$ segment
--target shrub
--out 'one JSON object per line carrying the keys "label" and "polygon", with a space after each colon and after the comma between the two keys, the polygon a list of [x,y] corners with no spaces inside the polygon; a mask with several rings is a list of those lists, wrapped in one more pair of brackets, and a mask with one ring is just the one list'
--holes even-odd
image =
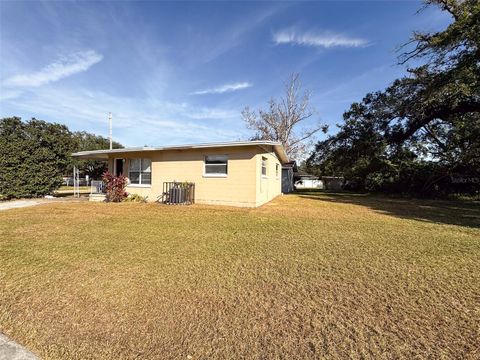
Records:
{"label": "shrub", "polygon": [[148,196],[144,196],[137,194],[128,194],[128,196],[122,201],[127,202],[139,202],[146,203],[147,201]]}
{"label": "shrub", "polygon": [[107,171],[103,175],[102,179],[105,185],[106,195],[106,202],[120,202],[124,200],[128,195],[125,190],[127,183],[127,178],[122,175],[118,176],[114,176],[114,175]]}
{"label": "shrub", "polygon": [[[72,136],[75,143],[75,152],[103,149],[109,149],[109,139],[82,131],[80,132],[74,132]],[[74,159],[68,169],[67,173],[71,174],[73,170],[73,166],[75,165],[79,168],[82,175],[87,175],[92,179],[96,180],[101,179],[104,172],[108,170],[107,162],[100,160],[94,160],[88,159],[82,160],[78,159]],[[113,148],[124,148],[120,143],[113,141]]]}
{"label": "shrub", "polygon": [[66,170],[71,160],[70,155],[74,147],[71,133],[66,126],[58,124],[51,124],[44,121],[33,119],[24,123],[17,117],[0,119],[0,194],[2,199],[7,200],[12,198],[33,197],[40,197],[51,193],[62,185],[62,175]]}

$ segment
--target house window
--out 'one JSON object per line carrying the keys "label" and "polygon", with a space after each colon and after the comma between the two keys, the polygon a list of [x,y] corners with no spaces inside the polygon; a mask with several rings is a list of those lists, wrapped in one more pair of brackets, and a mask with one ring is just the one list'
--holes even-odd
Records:
{"label": "house window", "polygon": [[131,184],[142,185],[151,185],[151,159],[130,159],[129,166],[129,179]]}
{"label": "house window", "polygon": [[262,157],[262,167],[261,172],[262,170],[262,176],[267,176],[267,159],[266,157]]}
{"label": "house window", "polygon": [[228,171],[228,157],[225,155],[211,155],[209,156],[205,156],[205,160],[204,173],[205,176],[226,176]]}
{"label": "house window", "polygon": [[279,167],[280,167],[278,163],[276,165],[275,171],[277,179],[279,176]]}

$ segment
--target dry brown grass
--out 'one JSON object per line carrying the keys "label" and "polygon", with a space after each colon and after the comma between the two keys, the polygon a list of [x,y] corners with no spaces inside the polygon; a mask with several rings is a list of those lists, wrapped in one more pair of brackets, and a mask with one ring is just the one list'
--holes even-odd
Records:
{"label": "dry brown grass", "polygon": [[60,203],[0,212],[0,330],[46,359],[129,358],[155,359],[254,358],[478,358],[480,339],[480,210],[477,204],[393,200],[362,196],[308,193],[282,197],[257,210],[207,206],[175,207],[147,204]]}

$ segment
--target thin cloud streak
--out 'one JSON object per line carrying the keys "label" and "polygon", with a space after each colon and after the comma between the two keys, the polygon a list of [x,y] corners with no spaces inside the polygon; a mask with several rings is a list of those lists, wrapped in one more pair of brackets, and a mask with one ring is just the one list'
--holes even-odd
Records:
{"label": "thin cloud streak", "polygon": [[[208,63],[218,58],[227,53],[231,50],[241,45],[257,28],[280,12],[291,6],[290,4],[282,3],[262,11],[256,11],[245,17],[241,21],[233,23],[229,28],[214,35],[211,35],[206,38],[196,37],[194,42],[195,48],[188,47],[186,55],[188,60],[193,60],[195,64],[199,63]],[[195,56],[190,55],[194,52]],[[198,46],[199,42],[202,46]]]}
{"label": "thin cloud streak", "polygon": [[81,72],[87,71],[90,67],[99,62],[103,59],[103,56],[93,50],[89,50],[87,51],[79,52],[68,55],[61,58],[57,61],[50,64],[41,69],[40,71],[28,74],[23,74],[15,75],[4,80],[3,82],[3,86],[24,88],[27,87],[38,87]]}
{"label": "thin cloud streak", "polygon": [[212,88],[203,90],[199,90],[192,93],[192,95],[218,94],[224,94],[222,93],[232,92],[245,89],[253,86],[254,85],[248,82],[242,82],[240,83],[227,84],[214,88]]}
{"label": "thin cloud streak", "polygon": [[273,36],[273,40],[276,45],[289,44],[304,46],[329,48],[336,47],[363,47],[369,45],[366,39],[350,37],[340,34],[327,32],[321,32],[323,33],[312,31],[304,32],[300,32],[294,29],[285,29],[274,33]]}
{"label": "thin cloud streak", "polygon": [[[45,88],[41,91],[27,90],[20,97],[7,100],[2,105],[20,110],[17,114],[26,118],[33,116],[44,119],[69,119],[69,126],[71,130],[81,130],[86,128],[93,132],[106,135],[108,110],[113,113],[114,121],[114,138],[125,145],[139,146],[147,144],[154,145],[162,145],[171,143],[220,141],[235,139],[239,134],[238,130],[230,129],[224,124],[238,115],[239,111],[228,109],[191,106],[186,103],[176,103],[164,101],[113,96],[102,92],[79,89],[74,90]],[[220,122],[225,125],[219,126]]]}

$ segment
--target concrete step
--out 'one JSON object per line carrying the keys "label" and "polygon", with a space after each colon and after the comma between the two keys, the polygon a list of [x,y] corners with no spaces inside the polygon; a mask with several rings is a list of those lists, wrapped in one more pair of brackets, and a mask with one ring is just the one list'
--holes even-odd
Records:
{"label": "concrete step", "polygon": [[89,201],[100,202],[104,202],[106,199],[106,195],[104,194],[90,194],[89,197]]}

